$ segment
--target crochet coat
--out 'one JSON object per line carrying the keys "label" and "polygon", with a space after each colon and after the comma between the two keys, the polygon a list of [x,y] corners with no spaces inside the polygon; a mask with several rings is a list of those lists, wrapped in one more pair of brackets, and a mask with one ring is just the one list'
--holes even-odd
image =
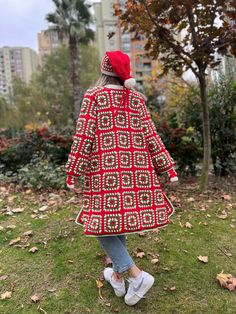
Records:
{"label": "crochet coat", "polygon": [[76,131],[66,167],[66,174],[76,177],[84,175],[83,204],[82,208],[76,219],[76,223],[83,225],[85,234],[92,236],[115,235],[139,232],[167,225],[169,216],[173,213],[174,209],[171,203],[165,195],[160,184],[158,175],[169,170],[174,166],[174,162],[158,134],[142,97],[137,93],[121,86],[108,85],[101,87],[96,87],[87,91],[84,97],[79,118],[77,124]]}

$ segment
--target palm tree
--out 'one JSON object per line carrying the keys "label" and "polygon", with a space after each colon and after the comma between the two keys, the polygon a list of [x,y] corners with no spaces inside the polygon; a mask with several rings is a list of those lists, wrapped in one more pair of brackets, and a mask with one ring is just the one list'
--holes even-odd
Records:
{"label": "palm tree", "polygon": [[89,10],[90,6],[85,3],[85,0],[51,0],[55,3],[56,8],[55,12],[47,14],[46,20],[54,25],[55,29],[58,33],[60,40],[67,39],[69,45],[71,61],[71,69],[72,73],[71,77],[73,89],[74,107],[74,119],[76,120],[79,114],[80,110],[80,106],[82,93],[80,91],[79,67],[78,52],[78,48],[80,43],[88,43],[94,37],[94,33],[89,27],[92,20]]}

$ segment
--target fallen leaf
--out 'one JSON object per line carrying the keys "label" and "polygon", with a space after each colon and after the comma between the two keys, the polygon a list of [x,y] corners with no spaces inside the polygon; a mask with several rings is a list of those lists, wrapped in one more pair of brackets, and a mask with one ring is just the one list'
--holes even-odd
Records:
{"label": "fallen leaf", "polygon": [[113,310],[114,313],[118,313],[122,310],[118,307],[114,309]]}
{"label": "fallen leaf", "polygon": [[208,256],[201,256],[201,255],[197,257],[199,261],[200,261],[204,263],[208,263]]}
{"label": "fallen leaf", "polygon": [[17,208],[10,210],[14,213],[20,213],[24,211],[24,208]]}
{"label": "fallen leaf", "polygon": [[48,292],[52,293],[57,291],[57,289],[47,289]]}
{"label": "fallen leaf", "polygon": [[39,250],[38,249],[37,247],[33,247],[31,248],[30,248],[28,252],[33,253],[34,253]]}
{"label": "fallen leaf", "polygon": [[151,260],[152,265],[153,264],[157,264],[159,261],[159,259],[157,258],[155,258]]}
{"label": "fallen leaf", "polygon": [[226,212],[224,209],[221,213],[216,215],[218,218],[222,219],[226,219],[228,216],[227,212]]}
{"label": "fallen leaf", "polygon": [[236,289],[236,278],[231,275],[232,274],[227,274],[223,273],[223,271],[219,274],[218,274],[216,278],[220,285],[225,288],[229,290],[230,291],[232,291]]}
{"label": "fallen leaf", "polygon": [[35,294],[31,296],[31,300],[35,303],[36,303],[41,300],[41,297],[39,295]]}
{"label": "fallen leaf", "polygon": [[142,252],[137,252],[136,255],[136,257],[141,258],[143,258],[145,255],[145,253],[141,251]]}
{"label": "fallen leaf", "polygon": [[42,206],[42,207],[38,209],[38,211],[43,212],[47,210],[48,210],[48,206],[46,205]]}
{"label": "fallen leaf", "polygon": [[189,202],[194,202],[196,200],[192,197],[191,197],[186,200]]}
{"label": "fallen leaf", "polygon": [[227,285],[227,289],[230,291],[231,291],[235,290],[235,285],[230,283]]}
{"label": "fallen leaf", "polygon": [[144,232],[140,232],[137,234],[141,237],[146,236],[146,233]]}
{"label": "fallen leaf", "polygon": [[105,304],[107,307],[111,307],[111,303],[110,302]]}
{"label": "fallen leaf", "polygon": [[21,241],[21,239],[22,238],[18,237],[15,239],[11,240],[9,244],[10,246],[15,244]]}
{"label": "fallen leaf", "polygon": [[9,299],[12,297],[12,292],[8,291],[6,291],[6,292],[1,294],[1,298],[2,300]]}
{"label": "fallen leaf", "polygon": [[176,287],[174,286],[170,288],[170,291],[175,291],[176,289]]}
{"label": "fallen leaf", "polygon": [[6,280],[8,277],[8,275],[4,275],[0,276],[0,281]]}
{"label": "fallen leaf", "polygon": [[7,228],[8,229],[15,229],[17,227],[15,225],[11,224],[12,225],[8,225]]}
{"label": "fallen leaf", "polygon": [[25,231],[23,234],[23,236],[32,236],[33,235],[33,231],[31,230],[27,230],[29,231]]}
{"label": "fallen leaf", "polygon": [[230,200],[233,198],[229,195],[225,194],[223,196],[222,194],[222,199],[225,200]]}
{"label": "fallen leaf", "polygon": [[99,293],[99,294],[100,299],[104,299],[103,298],[101,291],[102,286],[103,288],[103,283],[100,279],[96,279],[96,283]]}
{"label": "fallen leaf", "polygon": [[192,227],[191,223],[187,222],[185,224],[186,229],[187,228],[192,228]]}
{"label": "fallen leaf", "polygon": [[98,289],[101,289],[99,288],[103,287],[103,283],[100,279],[96,279],[96,284]]}

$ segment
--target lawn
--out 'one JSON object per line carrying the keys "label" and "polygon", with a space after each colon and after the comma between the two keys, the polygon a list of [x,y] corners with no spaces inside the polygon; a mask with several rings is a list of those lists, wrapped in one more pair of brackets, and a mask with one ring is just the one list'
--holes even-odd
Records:
{"label": "lawn", "polygon": [[[128,246],[133,257],[139,266],[154,275],[156,280],[146,299],[139,302],[136,306],[131,308],[125,305],[123,299],[116,298],[111,288],[104,282],[99,295],[96,279],[102,279],[103,261],[104,255],[96,239],[84,236],[81,228],[73,222],[78,210],[81,206],[81,200],[69,191],[37,192],[30,190],[22,190],[17,187],[2,185],[0,191],[0,295],[10,291],[12,297],[0,301],[0,314],[30,313],[66,314],[89,313],[95,314],[108,313],[149,313],[171,314],[184,313],[236,313],[236,292],[223,289],[216,281],[216,275],[222,271],[236,275],[236,198],[233,192],[236,188],[234,179],[211,182],[211,188],[205,193],[201,194],[198,190],[196,180],[185,181],[174,188],[168,187],[168,194],[176,208],[171,224],[158,232],[152,232],[128,236]],[[198,260],[198,256],[208,256],[208,264]],[[146,253],[142,258],[137,257],[137,250]],[[40,299],[35,303],[31,297]],[[14,239],[16,244],[8,245]],[[33,247],[36,252],[29,252]]]}

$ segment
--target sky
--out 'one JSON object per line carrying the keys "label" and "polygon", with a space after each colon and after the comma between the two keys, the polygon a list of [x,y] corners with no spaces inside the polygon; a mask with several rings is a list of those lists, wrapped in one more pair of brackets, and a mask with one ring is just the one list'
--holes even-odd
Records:
{"label": "sky", "polygon": [[[48,23],[44,20],[47,13],[54,11],[54,6],[52,0],[0,0],[0,47],[7,46],[13,47],[14,46],[29,47],[37,51],[38,51],[37,33],[44,29],[48,28]],[[88,0],[89,3],[95,2],[92,0]]]}

